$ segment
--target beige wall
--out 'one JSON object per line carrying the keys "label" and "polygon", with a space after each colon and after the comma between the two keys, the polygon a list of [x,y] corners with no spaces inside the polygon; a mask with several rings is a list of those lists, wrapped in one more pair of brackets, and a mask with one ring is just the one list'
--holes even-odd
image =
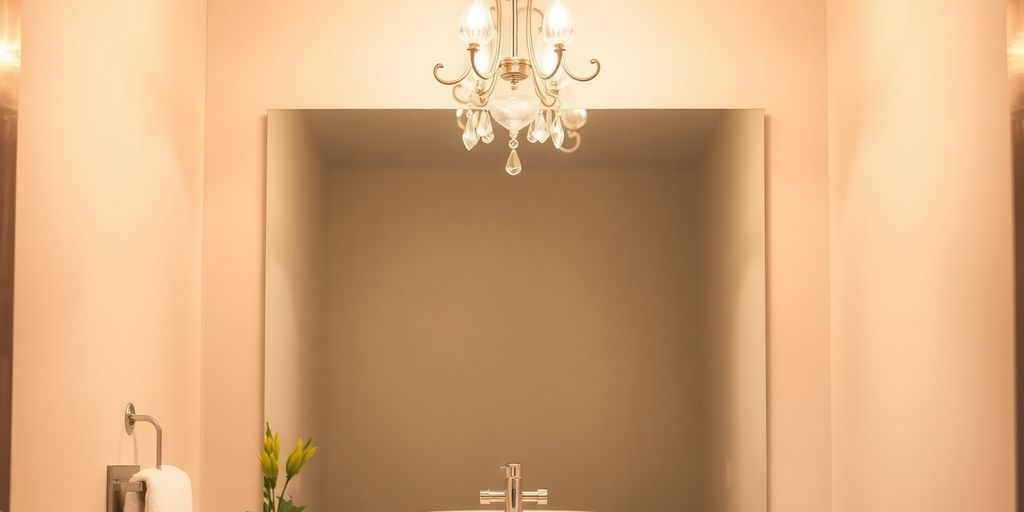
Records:
{"label": "beige wall", "polygon": [[[576,89],[576,101],[595,107],[766,107],[768,117],[769,350],[769,397],[770,501],[775,510],[819,512],[829,506],[826,121],[825,110],[825,5],[818,0],[711,2],[639,1],[625,8],[621,2],[597,0],[573,5],[579,34],[568,56],[578,69],[591,56],[601,57],[606,68],[599,80]],[[209,30],[204,274],[203,415],[203,469],[218,476],[218,492],[203,496],[204,510],[232,510],[259,506],[259,479],[256,466],[245,466],[258,442],[262,415],[263,300],[264,114],[269,107],[450,107],[449,90],[433,82],[429,68],[440,59],[455,68],[462,54],[455,29],[464,1],[402,3],[307,0],[287,3],[211,0],[209,6]],[[607,23],[608,12],[616,12],[616,23]]]}
{"label": "beige wall", "polygon": [[710,432],[705,435],[707,458],[701,472],[707,480],[705,489],[709,499],[704,511],[743,512],[763,510],[768,483],[765,456],[767,451],[766,412],[765,366],[766,303],[764,149],[764,124],[760,111],[725,112],[708,147],[700,174],[700,261],[702,311],[699,315],[705,352],[700,364],[707,373],[704,390],[708,406],[705,421],[710,422]]}
{"label": "beige wall", "polygon": [[937,512],[979,510],[1002,512],[1014,511],[1013,300],[1011,192],[1003,1],[918,2],[903,0],[829,0],[830,189],[831,194],[833,511],[838,512],[928,510]]}
{"label": "beige wall", "polygon": [[[1002,5],[966,1],[923,6],[904,1],[830,0],[831,87],[825,88],[825,2],[814,0],[707,2],[640,1],[624,11],[620,2],[597,0],[574,6],[581,32],[570,58],[601,57],[607,67],[601,79],[577,90],[576,101],[595,107],[764,106],[768,115],[769,339],[771,502],[775,511],[827,510],[834,480],[836,510],[890,510],[919,495],[939,510],[1010,507],[1011,424],[1009,194],[1004,92],[990,80],[1004,80]],[[218,492],[204,495],[205,510],[257,508],[259,481],[255,464],[246,472],[261,424],[264,116],[267,107],[447,107],[447,92],[429,79],[429,66],[441,59],[456,67],[458,39],[439,37],[438,27],[454,27],[463,1],[407,4],[307,0],[286,3],[209,0],[206,215],[202,217],[203,2],[41,2],[26,5],[17,254],[14,506],[31,510],[69,501],[98,509],[103,465],[135,458],[116,421],[129,398],[165,422],[167,459],[199,475],[199,314],[200,222],[205,229],[203,270],[202,469],[217,476]],[[834,323],[835,478],[830,480],[828,300],[835,300]],[[57,459],[92,479],[68,479],[63,494],[41,492],[47,481],[36,478]],[[832,97],[832,215],[826,216],[826,89]],[[78,431],[36,413],[39,404],[64,412]],[[829,222],[832,228],[834,288],[830,298],[827,275]],[[149,463],[151,439],[140,433],[140,462]],[[66,460],[27,452],[43,444]],[[662,80],[644,79],[655,69]]]}
{"label": "beige wall", "polygon": [[[302,114],[295,111],[278,111],[271,114],[268,126],[268,168],[279,172],[268,172],[267,202],[266,297],[266,382],[274,384],[263,387],[266,419],[281,437],[283,460],[288,456],[298,438],[312,436],[318,445],[325,444],[323,389],[326,379],[323,348],[328,341],[327,324],[326,236],[329,211],[328,171]],[[288,485],[288,493],[295,496],[295,502],[308,506],[310,510],[326,510],[320,495],[306,490],[323,488],[332,476],[325,470],[305,471],[301,478]],[[329,442],[321,451],[316,466],[330,453]]]}
{"label": "beige wall", "polygon": [[198,0],[37,1],[23,5],[23,56],[16,244],[15,341],[12,509],[23,512],[51,510],[103,510],[105,465],[123,463],[154,464],[154,436],[149,426],[140,426],[135,443],[123,432],[123,408],[133,399],[142,413],[154,414],[164,425],[164,463],[179,465],[199,482],[200,314],[202,168],[204,95],[205,1]]}

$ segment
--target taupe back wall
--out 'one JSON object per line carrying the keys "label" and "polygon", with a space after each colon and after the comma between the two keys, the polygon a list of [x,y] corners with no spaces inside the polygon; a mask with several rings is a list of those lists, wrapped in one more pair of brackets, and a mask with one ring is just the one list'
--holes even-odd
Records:
{"label": "taupe back wall", "polygon": [[[703,359],[698,330],[700,287],[696,174],[689,170],[528,168],[520,178],[506,176],[499,163],[491,170],[374,169],[332,172],[329,269],[330,292],[329,388],[324,400],[330,413],[324,451],[332,456],[320,469],[333,477],[328,502],[343,510],[419,511],[478,508],[477,490],[503,486],[499,463],[524,462],[527,487],[551,488],[553,508],[581,510],[702,510],[700,372]],[[663,490],[675,489],[675,499],[666,501]]]}

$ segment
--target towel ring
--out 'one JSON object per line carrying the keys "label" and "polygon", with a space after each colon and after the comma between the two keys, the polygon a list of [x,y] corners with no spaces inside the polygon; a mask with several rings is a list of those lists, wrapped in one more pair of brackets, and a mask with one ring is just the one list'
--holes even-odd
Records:
{"label": "towel ring", "polygon": [[156,468],[159,469],[162,467],[162,429],[158,421],[152,416],[136,414],[134,404],[130,402],[126,405],[124,420],[126,434],[133,435],[136,422],[148,422],[154,426],[156,433]]}
{"label": "towel ring", "polygon": [[[107,465],[106,494],[107,512],[122,512],[124,507],[126,493],[140,493],[145,494],[147,490],[146,482],[140,481],[130,482],[131,477],[140,471],[140,465]],[[156,466],[159,470],[162,466],[162,428],[158,421],[152,416],[136,414],[134,404],[129,402],[125,408],[124,419],[124,427],[127,434],[133,435],[136,422],[145,422],[153,425],[156,432]]]}

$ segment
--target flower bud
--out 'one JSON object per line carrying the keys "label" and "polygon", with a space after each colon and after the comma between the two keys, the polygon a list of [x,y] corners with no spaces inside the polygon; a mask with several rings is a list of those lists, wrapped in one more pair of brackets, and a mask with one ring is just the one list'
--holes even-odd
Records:
{"label": "flower bud", "polygon": [[289,456],[286,463],[286,474],[289,479],[298,474],[302,468],[312,457],[317,447],[311,446],[312,438],[302,439],[300,438],[291,454]]}
{"label": "flower bud", "polygon": [[271,480],[276,480],[279,472],[279,464],[276,458],[272,458],[267,452],[261,452],[258,456],[260,461],[261,469],[264,478]]}

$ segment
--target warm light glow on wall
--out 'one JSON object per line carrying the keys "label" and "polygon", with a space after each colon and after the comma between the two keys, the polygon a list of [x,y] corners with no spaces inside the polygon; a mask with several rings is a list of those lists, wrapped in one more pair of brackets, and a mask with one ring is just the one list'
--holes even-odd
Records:
{"label": "warm light glow on wall", "polygon": [[1020,0],[1015,0],[1007,3],[1007,32],[1008,36],[1007,53],[1008,70],[1011,75],[1024,72],[1024,26],[1021,26],[1021,15],[1023,11]]}
{"label": "warm light glow on wall", "polygon": [[0,42],[0,68],[20,68],[21,64],[21,50],[20,45],[4,42]]}
{"label": "warm light glow on wall", "polygon": [[1019,33],[1007,47],[1008,68],[1011,73],[1021,73],[1024,69],[1024,33]]}
{"label": "warm light glow on wall", "polygon": [[19,2],[1,0],[0,5],[0,69],[21,68],[21,30],[20,7]]}

